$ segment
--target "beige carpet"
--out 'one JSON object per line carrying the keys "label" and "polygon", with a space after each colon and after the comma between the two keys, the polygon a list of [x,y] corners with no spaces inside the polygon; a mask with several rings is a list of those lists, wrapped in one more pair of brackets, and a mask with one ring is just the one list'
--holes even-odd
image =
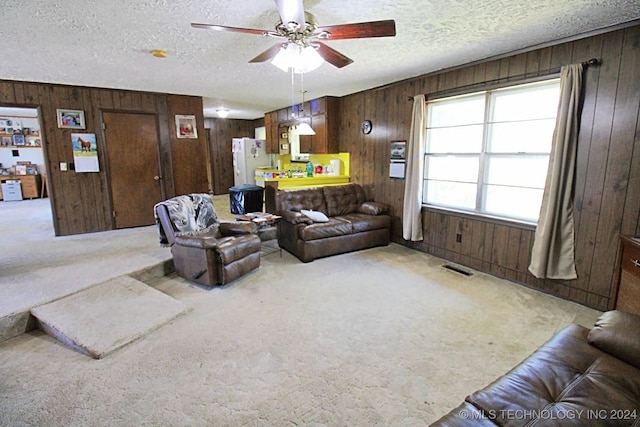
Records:
{"label": "beige carpet", "polygon": [[442,268],[443,260],[394,244],[384,247],[327,258],[304,265],[288,253],[264,255],[260,269],[222,288],[206,289],[172,276],[156,280],[152,285],[193,309],[144,337],[97,361],[70,349],[42,332],[34,331],[0,343],[0,426],[150,426],[323,425],[327,426],[378,425],[425,426],[459,404],[467,394],[482,387],[518,363],[561,328],[574,321],[590,327],[599,312],[479,273],[469,278]]}
{"label": "beige carpet", "polygon": [[128,276],[120,276],[95,285],[74,294],[34,308],[30,312],[37,320],[37,327],[61,342],[82,353],[95,358],[100,359],[137,339],[144,337],[189,309],[187,305],[143,283]]}
{"label": "beige carpet", "polygon": [[49,199],[35,199],[15,202],[0,202],[0,234],[3,240],[0,256],[0,288],[2,295],[0,302],[0,317],[29,309],[35,306],[75,292],[105,280],[135,271],[171,258],[169,251],[159,246],[155,226],[58,237],[54,236]]}

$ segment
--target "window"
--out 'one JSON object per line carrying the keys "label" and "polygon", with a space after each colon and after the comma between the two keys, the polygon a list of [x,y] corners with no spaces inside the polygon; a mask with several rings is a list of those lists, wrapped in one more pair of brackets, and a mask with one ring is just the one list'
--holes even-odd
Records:
{"label": "window", "polygon": [[535,223],[538,218],[546,176],[559,97],[559,79],[545,81],[429,101],[427,105],[427,118],[423,196],[423,203],[448,208]]}

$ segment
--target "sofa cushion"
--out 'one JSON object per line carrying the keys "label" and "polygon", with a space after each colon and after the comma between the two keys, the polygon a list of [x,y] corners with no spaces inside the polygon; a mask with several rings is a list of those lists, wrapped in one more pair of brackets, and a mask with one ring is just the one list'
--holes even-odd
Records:
{"label": "sofa cushion", "polygon": [[345,222],[335,218],[330,218],[329,222],[321,223],[316,223],[299,228],[299,236],[301,240],[306,241],[316,240],[326,238],[347,235],[352,234],[352,227],[351,223]]}
{"label": "sofa cushion", "polygon": [[348,185],[330,186],[321,187],[326,202],[327,216],[332,217],[352,213],[357,211],[361,204],[367,201],[363,188],[359,185],[355,184],[346,184]]}
{"label": "sofa cushion", "polygon": [[220,232],[223,236],[230,236],[246,234],[257,233],[258,229],[258,225],[251,221],[242,221],[230,222],[224,221],[219,224],[219,228]]}
{"label": "sofa cushion", "polygon": [[635,315],[616,310],[603,313],[592,328],[588,335],[588,340],[591,344],[608,353],[640,369],[640,316]]}
{"label": "sofa cushion", "polygon": [[278,201],[278,208],[279,212],[291,211],[298,212],[304,209],[309,210],[320,211],[327,214],[327,207],[325,201],[324,195],[321,188],[309,188],[289,190],[278,191],[277,195]]}
{"label": "sofa cushion", "polygon": [[389,209],[389,207],[387,204],[370,201],[366,201],[358,208],[357,212],[370,215],[379,215],[387,213]]}
{"label": "sofa cushion", "polygon": [[375,216],[357,213],[350,213],[352,214],[342,215],[334,218],[351,224],[352,228],[352,233],[358,233],[373,230],[389,228],[391,221],[390,217],[387,215],[381,215]]}
{"label": "sofa cushion", "polygon": [[[593,411],[603,416],[610,417],[614,410],[620,413],[630,413],[635,409],[637,415],[637,405],[640,400],[640,370],[590,345],[587,340],[588,329],[573,323],[565,328],[518,366],[486,388],[467,397],[466,401],[485,413],[498,425],[547,425],[546,421],[563,419],[567,425],[583,425],[590,422],[589,416],[594,416]],[[603,418],[602,422],[614,425],[633,425],[635,419],[617,420],[613,424],[611,418]]]}
{"label": "sofa cushion", "polygon": [[319,211],[315,211],[303,209],[303,210],[299,211],[304,215],[311,219],[313,222],[320,223],[328,222],[329,218],[323,213]]}

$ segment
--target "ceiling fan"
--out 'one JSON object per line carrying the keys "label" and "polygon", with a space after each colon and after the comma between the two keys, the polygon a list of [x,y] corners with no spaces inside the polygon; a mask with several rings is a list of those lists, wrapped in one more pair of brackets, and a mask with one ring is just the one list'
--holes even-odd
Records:
{"label": "ceiling fan", "polygon": [[285,42],[276,44],[249,61],[251,63],[271,61],[282,50],[293,44],[302,48],[313,47],[323,59],[337,68],[341,68],[353,62],[353,60],[323,43],[323,41],[379,37],[388,37],[396,35],[395,20],[386,20],[318,27],[311,14],[304,11],[303,0],[274,0],[278,9],[281,21],[277,23],[274,30],[265,30],[233,27],[213,24],[191,23],[192,27],[219,31],[247,33],[272,37],[285,40]]}

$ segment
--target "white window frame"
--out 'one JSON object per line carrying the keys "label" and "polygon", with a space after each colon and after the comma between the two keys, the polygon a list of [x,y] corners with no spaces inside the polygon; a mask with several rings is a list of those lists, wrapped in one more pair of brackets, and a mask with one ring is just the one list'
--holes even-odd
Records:
{"label": "white window frame", "polygon": [[[559,78],[552,78],[541,81],[524,83],[460,95],[439,98],[427,101],[427,115],[424,162],[423,189],[422,201],[424,205],[441,209],[449,210],[534,225],[537,223],[537,214],[534,218],[489,211],[486,206],[487,198],[487,173],[488,165],[491,159],[508,158],[530,158],[528,159],[539,158],[545,164],[544,177],[547,169],[551,147],[550,139],[548,146],[549,151],[536,151],[492,152],[488,149],[489,141],[489,126],[502,123],[524,123],[531,120],[522,120],[499,122],[492,120],[493,109],[491,103],[492,95],[497,92],[507,93],[511,91],[517,91],[529,86],[548,87],[555,84],[559,94]],[[483,122],[474,125],[482,125],[482,139],[480,152],[455,152],[429,151],[429,123],[430,105],[444,101],[448,102],[456,98],[465,99],[480,95],[484,96],[485,101]],[[428,184],[430,180],[428,168],[429,158],[448,157],[452,156],[459,159],[466,158],[478,158],[478,170],[476,183],[475,207],[471,208],[440,203],[428,202]],[[460,128],[471,124],[453,125],[444,128]],[[527,186],[516,186],[502,185],[504,187],[519,188],[525,190]],[[545,119],[548,125],[551,118],[555,124],[555,115]],[[542,194],[539,187],[534,187],[536,193]],[[557,105],[558,100],[554,99],[552,102]],[[456,182],[446,180],[440,182]],[[464,183],[471,184],[470,180]],[[492,185],[497,188],[501,185]],[[438,129],[434,127],[430,129]]]}

